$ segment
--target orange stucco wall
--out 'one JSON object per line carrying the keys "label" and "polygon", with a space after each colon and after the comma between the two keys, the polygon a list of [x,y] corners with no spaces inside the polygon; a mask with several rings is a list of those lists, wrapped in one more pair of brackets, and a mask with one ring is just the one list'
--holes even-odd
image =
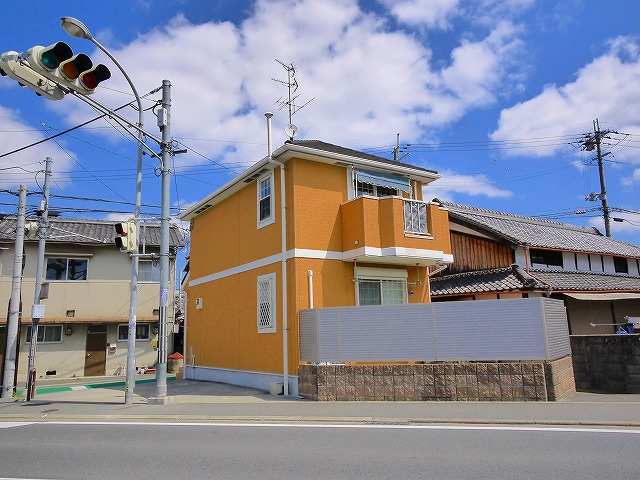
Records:
{"label": "orange stucco wall", "polygon": [[[281,262],[277,259],[273,263],[188,287],[188,310],[187,353],[195,355],[195,365],[232,369],[279,373],[283,372]],[[287,250],[298,249],[325,252],[343,252],[343,238],[355,238],[359,231],[367,229],[367,238],[375,238],[376,245],[399,245],[411,248],[425,248],[450,252],[447,212],[429,206],[429,231],[435,236],[426,247],[425,239],[405,238],[402,229],[402,202],[370,200],[363,211],[364,218],[353,222],[343,222],[343,208],[348,200],[347,170],[343,167],[294,158],[286,162]],[[257,187],[255,181],[197,216],[192,223],[191,239],[190,281],[194,281],[210,275],[229,274],[228,270],[279,254],[281,250],[280,167],[276,167],[274,173],[274,224],[257,229]],[[314,303],[315,308],[355,305],[354,264],[334,259],[298,257],[287,260],[288,358],[289,374],[296,375],[299,356],[297,311],[309,308],[309,292],[308,271],[312,270]],[[257,277],[269,273],[276,273],[276,333],[257,333]],[[430,301],[426,268],[407,267],[409,283],[420,282],[410,288],[409,302],[413,303]],[[196,298],[202,298],[202,309],[195,309]],[[406,268],[399,266],[366,265],[371,267],[390,268]]]}

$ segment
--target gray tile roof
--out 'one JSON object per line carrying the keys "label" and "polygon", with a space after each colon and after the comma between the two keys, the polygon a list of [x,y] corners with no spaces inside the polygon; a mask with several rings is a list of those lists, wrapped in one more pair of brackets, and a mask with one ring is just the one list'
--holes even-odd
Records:
{"label": "gray tile roof", "polygon": [[[116,235],[114,226],[117,221],[49,218],[50,228],[47,235],[47,243],[67,243],[91,245],[100,244],[113,244]],[[0,220],[0,242],[14,242],[17,221],[15,216],[6,216]],[[160,246],[160,224],[146,226],[145,233],[146,244],[152,246]],[[171,225],[169,242],[171,246],[182,246],[186,243],[180,231],[175,225]],[[38,218],[27,218],[27,221],[34,221]],[[37,240],[24,240],[28,242],[37,242]]]}
{"label": "gray tile roof", "polygon": [[473,228],[477,228],[493,234],[516,246],[527,244],[531,247],[571,251],[595,253],[624,256],[634,258],[640,258],[640,247],[604,236],[595,227],[585,227],[566,224],[549,220],[500,212],[462,205],[435,199],[433,200],[449,210],[449,217],[451,222],[465,224]]}
{"label": "gray tile roof", "polygon": [[[387,165],[397,165],[401,162],[392,160],[386,158],[356,150],[332,144],[318,140],[295,140],[291,141],[287,141],[288,144],[301,146],[343,155],[375,161]],[[405,164],[406,165],[417,170],[437,174],[436,171],[413,165]]]}
{"label": "gray tile roof", "polygon": [[529,276],[517,264],[508,267],[449,275],[431,278],[429,283],[432,297],[447,295],[464,295],[486,293],[495,293],[517,291],[530,291],[534,289],[546,289],[545,285]]}
{"label": "gray tile roof", "polygon": [[552,291],[581,292],[615,291],[640,292],[640,277],[617,274],[555,270],[530,269],[528,273],[516,265],[498,269],[477,271],[431,278],[430,283],[432,297],[458,295],[465,295],[519,291],[530,291],[534,290],[546,292],[550,286]]}

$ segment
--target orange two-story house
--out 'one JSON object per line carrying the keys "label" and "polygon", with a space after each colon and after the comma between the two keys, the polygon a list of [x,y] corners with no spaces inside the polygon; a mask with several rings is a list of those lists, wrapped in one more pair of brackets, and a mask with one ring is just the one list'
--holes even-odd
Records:
{"label": "orange two-story house", "polygon": [[441,177],[433,171],[319,141],[299,140],[288,142],[182,214],[181,219],[191,221],[191,244],[187,299],[185,378],[215,381],[268,389],[275,383],[283,383],[285,394],[296,394],[299,359],[298,311],[309,308],[430,302],[429,269],[452,262],[447,210],[422,201],[423,187]]}

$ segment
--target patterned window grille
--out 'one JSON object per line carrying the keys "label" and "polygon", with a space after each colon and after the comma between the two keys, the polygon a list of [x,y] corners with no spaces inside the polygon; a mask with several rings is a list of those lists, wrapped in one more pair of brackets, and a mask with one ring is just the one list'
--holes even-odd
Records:
{"label": "patterned window grille", "polygon": [[275,273],[258,277],[257,291],[258,293],[258,332],[275,332],[276,326],[275,297]]}
{"label": "patterned window grille", "polygon": [[405,233],[424,235],[428,235],[427,224],[427,204],[423,202],[412,200],[403,200],[404,204],[404,227]]}

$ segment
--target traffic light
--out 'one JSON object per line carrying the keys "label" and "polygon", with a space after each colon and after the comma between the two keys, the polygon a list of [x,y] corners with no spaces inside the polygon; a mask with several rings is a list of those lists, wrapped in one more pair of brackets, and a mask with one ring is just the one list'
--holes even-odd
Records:
{"label": "traffic light", "polygon": [[65,42],[58,42],[47,47],[37,46],[33,47],[26,52],[25,59],[36,72],[78,93],[89,94],[93,93],[98,84],[111,76],[109,69],[103,64],[94,65],[89,57],[82,53],[74,55],[72,50]]}
{"label": "traffic light", "polygon": [[123,252],[132,253],[137,253],[138,251],[137,233],[135,223],[131,221],[114,224],[116,234],[115,241],[116,246]]}
{"label": "traffic light", "polygon": [[36,72],[27,65],[24,64],[17,52],[13,51],[9,51],[0,55],[0,75],[9,77],[18,82],[21,86],[26,87],[34,91],[37,95],[46,97],[51,100],[59,100],[65,97],[65,91],[52,81]]}
{"label": "traffic light", "polygon": [[22,86],[29,88],[38,94],[52,100],[61,100],[69,90],[85,95],[92,94],[101,82],[110,78],[111,74],[108,68],[102,64],[94,65],[90,58],[82,53],[74,55],[72,50],[65,42],[58,42],[47,47],[39,46],[34,46],[25,53],[18,53],[13,50],[0,55],[0,75],[6,75],[15,80]]}

